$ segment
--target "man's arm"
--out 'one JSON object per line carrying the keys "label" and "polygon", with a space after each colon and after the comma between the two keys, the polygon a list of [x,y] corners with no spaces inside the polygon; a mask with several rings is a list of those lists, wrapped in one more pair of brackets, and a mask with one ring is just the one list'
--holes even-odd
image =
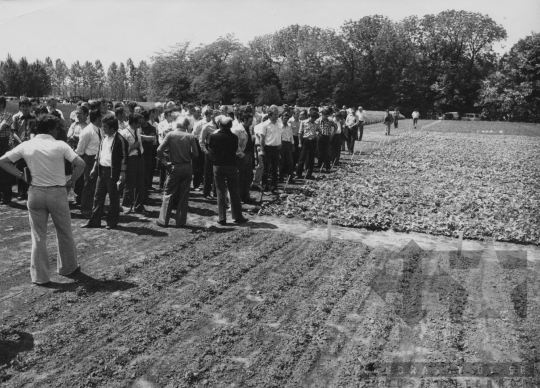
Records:
{"label": "man's arm", "polygon": [[158,160],[163,161],[163,160],[165,156],[165,151],[168,149],[169,145],[169,138],[171,138],[167,135],[166,135],[162,142],[158,147],[157,152],[157,158]]}
{"label": "man's arm", "polygon": [[8,157],[7,155],[3,155],[0,159],[0,168],[4,170],[10,174],[16,176],[17,178],[25,180],[25,177],[22,171],[19,170],[12,162]]}
{"label": "man's arm", "polygon": [[199,141],[201,149],[205,154],[209,154],[209,150],[207,149],[205,139],[207,135],[208,131],[208,128],[204,128],[204,126],[201,132],[200,141]]}
{"label": "man's arm", "polygon": [[83,159],[79,156],[78,156],[70,163],[72,163],[74,168],[73,172],[71,176],[67,181],[66,183],[66,187],[68,190],[72,188],[75,181],[81,176],[85,169],[86,165]]}
{"label": "man's arm", "polygon": [[197,146],[197,142],[195,137],[194,136],[191,140],[191,157],[192,159],[196,159],[198,156],[199,155]]}

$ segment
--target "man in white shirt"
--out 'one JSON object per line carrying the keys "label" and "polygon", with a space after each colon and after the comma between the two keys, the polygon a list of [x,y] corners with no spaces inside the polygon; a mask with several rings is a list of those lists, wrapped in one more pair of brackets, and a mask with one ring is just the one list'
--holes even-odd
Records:
{"label": "man in white shirt", "polygon": [[193,187],[196,191],[200,191],[200,186],[203,182],[204,172],[204,168],[205,156],[201,149],[200,144],[200,137],[204,124],[208,122],[211,118],[210,116],[206,117],[206,115],[201,117],[201,107],[195,107],[193,117],[195,121],[192,133],[195,137],[197,146],[198,153],[196,158],[192,160],[193,178]]}
{"label": "man in white shirt", "polygon": [[143,136],[141,129],[144,118],[139,114],[134,113],[129,116],[128,121],[129,127],[120,131],[120,133],[128,143],[128,152],[126,178],[125,189],[123,197],[122,206],[127,208],[124,214],[129,214],[133,212],[142,213],[145,211],[144,204],[145,194],[143,146],[142,145]]}
{"label": "man in white shirt", "polygon": [[104,208],[106,195],[109,194],[109,210],[107,216],[106,229],[111,229],[117,226],[119,220],[120,208],[120,203],[118,189],[118,185],[123,185],[126,179],[127,142],[118,132],[118,122],[114,115],[106,115],[102,120],[102,128],[104,136],[99,147],[91,173],[91,177],[97,180],[92,214],[87,224],[80,226],[84,228],[97,228],[101,227],[101,219]]}
{"label": "man in white shirt", "polygon": [[[51,215],[57,233],[58,267],[58,273],[63,276],[69,276],[77,272],[78,268],[76,248],[72,233],[70,213],[67,194],[74,182],[83,172],[85,168],[85,163],[65,142],[54,140],[57,136],[57,119],[48,114],[38,120],[36,131],[37,135],[32,139],[22,143],[0,158],[0,168],[30,184],[28,203],[29,216],[32,238],[31,263],[30,271],[33,283],[42,285],[50,282],[50,274],[49,257],[47,249],[47,226],[49,215]],[[23,172],[17,169],[14,163],[20,159],[24,159],[28,166],[31,177],[30,182]],[[66,180],[64,166],[65,160],[73,164],[74,170],[70,179]]]}
{"label": "man in white shirt", "polygon": [[[205,163],[203,189],[203,196],[207,199],[212,199],[216,197],[215,192],[213,165],[213,159],[208,148],[208,144],[210,136],[219,130],[215,119],[220,115],[221,111],[208,109],[205,113],[205,117],[210,117],[210,120],[205,124],[203,126],[199,140],[201,149],[205,155]],[[213,193],[213,198],[211,195]]]}
{"label": "man in white shirt", "polygon": [[356,114],[358,118],[358,141],[361,141],[363,137],[364,124],[366,119],[366,114],[363,110],[362,106],[359,106],[357,111]]}
{"label": "man in white shirt", "polygon": [[418,120],[420,116],[420,115],[417,109],[415,109],[415,110],[412,114],[414,129],[416,129]]}
{"label": "man in white shirt", "polygon": [[68,131],[67,136],[68,140],[68,144],[71,145],[74,150],[76,149],[78,144],[80,135],[83,129],[89,124],[88,117],[89,111],[86,106],[79,106],[76,110],[76,122],[72,123]]}
{"label": "man in white shirt", "polygon": [[268,176],[270,172],[272,173],[271,186],[271,190],[273,194],[277,193],[278,178],[279,172],[279,162],[281,145],[282,127],[278,120],[278,110],[277,106],[273,105],[268,108],[268,116],[269,120],[263,123],[260,136],[261,150],[266,160],[262,180],[265,187],[265,191],[270,191],[270,186],[268,182]]}
{"label": "man in white shirt", "polygon": [[75,191],[76,201],[81,204],[81,215],[85,218],[90,218],[92,211],[97,177],[91,178],[90,173],[94,165],[96,156],[102,138],[101,129],[101,111],[95,110],[90,112],[90,120],[91,124],[85,127],[80,136],[76,152],[86,163],[86,168],[83,174],[75,184]]}
{"label": "man in white shirt", "polygon": [[[161,144],[166,135],[172,130],[172,121],[173,121],[171,116],[174,110],[171,109],[166,109],[163,114],[164,119],[159,122],[157,130],[158,134],[158,143]],[[160,173],[159,186],[160,190],[164,189],[167,171],[164,165],[160,161],[158,165]]]}
{"label": "man in white shirt", "polygon": [[243,124],[243,118],[240,113],[237,115],[235,115],[237,124],[232,126],[231,132],[238,137],[238,148],[236,154],[236,159],[238,171],[238,175],[239,191],[241,194],[241,190],[244,186],[244,181],[246,165],[246,160],[244,152],[248,141],[248,137],[247,132]]}
{"label": "man in white shirt", "polygon": [[294,167],[293,162],[293,154],[295,150],[293,134],[291,126],[289,124],[289,113],[284,113],[282,117],[282,138],[280,166],[280,172],[279,181],[283,183],[286,175],[289,178],[288,183],[295,183],[293,176]]}
{"label": "man in white shirt", "polygon": [[125,111],[123,107],[119,107],[115,109],[115,116],[118,121],[119,127],[118,132],[128,129],[129,127],[128,123],[125,121],[126,117],[125,115]]}
{"label": "man in white shirt", "polygon": [[355,112],[351,111],[347,116],[345,123],[345,135],[347,143],[347,149],[351,155],[354,151],[354,146],[358,136],[358,117]]}
{"label": "man in white shirt", "polygon": [[255,172],[253,180],[252,189],[253,190],[261,191],[261,184],[264,171],[265,159],[266,159],[264,153],[261,148],[261,142],[260,144],[262,126],[264,122],[268,121],[268,115],[264,115],[261,122],[254,127],[254,141],[257,152],[258,158],[258,163],[255,169]]}

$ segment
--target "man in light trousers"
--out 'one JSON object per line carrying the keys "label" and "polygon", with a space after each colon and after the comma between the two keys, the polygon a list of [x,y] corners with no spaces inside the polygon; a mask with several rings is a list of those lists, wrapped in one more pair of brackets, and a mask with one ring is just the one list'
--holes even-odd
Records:
{"label": "man in light trousers", "polygon": [[[77,253],[71,227],[70,211],[68,201],[68,191],[85,170],[85,162],[64,142],[55,140],[59,123],[58,119],[50,115],[45,115],[38,120],[37,127],[37,134],[34,138],[19,145],[0,158],[0,168],[30,184],[28,203],[29,217],[32,239],[31,264],[31,278],[33,283],[43,285],[50,282],[50,269],[46,243],[48,218],[50,213],[56,230],[58,251],[57,260],[58,273],[63,276],[69,276],[78,270]],[[23,158],[29,169],[31,178],[12,164]],[[66,181],[64,166],[65,159],[74,165],[73,175]]]}

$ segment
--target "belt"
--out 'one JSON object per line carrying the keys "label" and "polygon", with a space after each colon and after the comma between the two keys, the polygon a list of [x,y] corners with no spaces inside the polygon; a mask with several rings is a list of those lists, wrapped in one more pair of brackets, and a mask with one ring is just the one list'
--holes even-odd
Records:
{"label": "belt", "polygon": [[174,163],[170,163],[173,165],[180,165],[189,164],[193,163],[191,161],[189,162]]}
{"label": "belt", "polygon": [[113,167],[108,166],[104,166],[100,164],[99,167],[102,168],[106,169],[110,169]]}
{"label": "belt", "polygon": [[48,186],[44,186],[30,185],[31,187],[42,188],[65,188],[65,185],[58,185]]}

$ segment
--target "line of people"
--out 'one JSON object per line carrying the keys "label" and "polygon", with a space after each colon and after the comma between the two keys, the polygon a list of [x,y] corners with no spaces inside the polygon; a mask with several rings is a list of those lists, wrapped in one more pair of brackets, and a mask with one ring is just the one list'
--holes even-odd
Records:
{"label": "line of people", "polygon": [[[158,224],[167,226],[172,209],[178,204],[176,225],[185,225],[186,193],[185,182],[177,183],[178,176],[172,173],[176,164],[190,164],[190,184],[208,200],[218,200],[218,209],[231,208],[235,221],[244,220],[235,194],[223,195],[224,187],[238,194],[240,201],[246,203],[254,202],[250,191],[278,193],[278,183],[287,181],[291,185],[298,179],[313,179],[314,168],[327,172],[339,162],[342,151],[354,152],[355,141],[362,141],[365,113],[362,108],[337,110],[333,107],[313,106],[308,109],[300,109],[284,105],[281,110],[276,106],[233,106],[231,111],[226,105],[210,104],[204,100],[200,104],[156,103],[154,107],[146,109],[134,102],[123,103],[100,99],[87,102],[80,101],[70,116],[71,125],[66,131],[59,119],[58,139],[67,142],[86,165],[84,172],[74,183],[75,205],[80,207],[81,215],[89,220],[85,227],[100,227],[106,195],[109,195],[110,207],[107,217],[107,228],[117,227],[120,213],[144,213],[149,194],[153,187],[153,176],[157,169],[159,176],[159,190],[164,190],[163,205]],[[45,107],[23,98],[20,103],[21,112],[11,119],[8,125],[16,145],[32,138],[36,119],[45,114],[54,114],[62,118],[54,99],[50,99]],[[226,119],[230,119],[230,132],[237,137],[237,147],[234,158],[237,182],[229,182],[223,187],[214,170],[224,171],[223,167],[232,167],[230,158],[216,157],[221,151],[221,144],[214,141],[214,147],[210,146],[212,136],[229,126]],[[165,138],[175,131],[193,136],[189,141],[194,147],[183,146],[177,134],[170,136],[172,143]],[[24,180],[19,180],[19,196],[24,200],[28,187]],[[226,222],[225,212],[220,210],[218,222]],[[180,155],[174,150],[182,146],[185,152]],[[69,175],[71,167],[67,162],[65,172]],[[25,168],[23,159],[17,167]],[[4,195],[5,202],[11,199]]]}

